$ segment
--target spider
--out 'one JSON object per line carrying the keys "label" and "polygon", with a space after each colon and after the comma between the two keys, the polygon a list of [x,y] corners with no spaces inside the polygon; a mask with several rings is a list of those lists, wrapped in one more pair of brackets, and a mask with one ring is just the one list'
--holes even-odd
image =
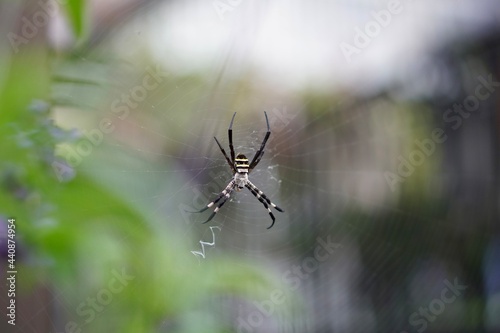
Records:
{"label": "spider", "polygon": [[210,202],[207,206],[200,210],[192,213],[199,213],[203,212],[214,205],[219,203],[207,220],[202,223],[206,223],[210,221],[229,198],[233,191],[239,191],[246,187],[264,206],[267,209],[272,220],[272,224],[266,229],[270,229],[275,224],[275,218],[269,206],[271,206],[280,212],[284,212],[281,208],[276,205],[260,190],[248,179],[248,175],[258,164],[261,160],[264,154],[264,149],[267,141],[271,133],[267,114],[264,110],[267,126],[267,132],[259,150],[258,150],[250,163],[247,157],[243,154],[239,153],[235,156],[232,138],[232,127],[236,112],[234,113],[228,129],[228,133],[230,154],[230,159],[227,155],[225,151],[215,136],[214,138],[221,151],[234,174],[233,178],[222,192],[218,196],[214,201]]}

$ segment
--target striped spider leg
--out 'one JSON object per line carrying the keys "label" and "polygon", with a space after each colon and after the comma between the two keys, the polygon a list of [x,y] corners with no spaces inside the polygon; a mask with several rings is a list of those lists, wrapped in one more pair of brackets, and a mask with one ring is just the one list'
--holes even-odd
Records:
{"label": "striped spider leg", "polygon": [[264,206],[267,209],[270,216],[272,220],[272,224],[266,229],[270,229],[273,226],[275,222],[275,218],[269,206],[271,206],[275,209],[280,212],[284,212],[282,209],[275,204],[271,202],[271,200],[261,191],[253,184],[252,184],[249,180],[245,186],[250,190],[250,191]]}
{"label": "striped spider leg", "polygon": [[213,219],[213,218],[219,210],[225,203],[230,197],[231,194],[235,187],[235,183],[233,179],[226,187],[218,196],[214,201],[210,202],[207,206],[200,210],[193,213],[200,213],[205,211],[209,208],[221,201],[213,211],[211,215],[209,217],[203,224],[208,222]]}

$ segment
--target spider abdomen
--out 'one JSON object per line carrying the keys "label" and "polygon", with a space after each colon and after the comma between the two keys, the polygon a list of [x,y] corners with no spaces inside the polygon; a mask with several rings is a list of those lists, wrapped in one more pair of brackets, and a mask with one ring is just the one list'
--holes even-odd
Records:
{"label": "spider abdomen", "polygon": [[245,155],[241,154],[238,154],[235,159],[235,162],[234,162],[237,173],[242,173],[247,174],[248,172],[249,166],[249,162]]}

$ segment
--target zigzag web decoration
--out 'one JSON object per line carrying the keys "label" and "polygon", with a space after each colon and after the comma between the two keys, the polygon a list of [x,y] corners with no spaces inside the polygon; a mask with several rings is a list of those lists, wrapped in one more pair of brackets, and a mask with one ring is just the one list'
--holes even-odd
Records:
{"label": "zigzag web decoration", "polygon": [[212,242],[206,242],[201,240],[198,242],[202,245],[201,246],[202,251],[190,251],[196,256],[201,256],[204,260],[205,258],[205,245],[210,246],[214,246],[215,244],[215,237],[213,229],[216,229],[214,228],[221,230],[221,228],[217,226],[211,226],[210,229],[212,233]]}

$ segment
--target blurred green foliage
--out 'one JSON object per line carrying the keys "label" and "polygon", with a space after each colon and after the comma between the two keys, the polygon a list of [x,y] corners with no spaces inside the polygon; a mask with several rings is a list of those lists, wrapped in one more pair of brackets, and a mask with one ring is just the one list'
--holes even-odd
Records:
{"label": "blurred green foliage", "polygon": [[[160,192],[162,183],[150,178],[150,182],[116,173],[102,173],[116,167],[116,158],[109,158],[109,147],[104,144],[81,165],[72,168],[56,154],[57,146],[72,144],[74,134],[58,127],[52,119],[57,100],[52,100],[55,86],[62,89],[66,83],[54,79],[60,68],[56,65],[64,63],[71,67],[71,55],[62,55],[67,61],[55,61],[45,45],[27,45],[15,58],[2,53],[4,63],[8,64],[0,89],[0,189],[1,215],[16,218],[19,246],[19,288],[24,295],[29,294],[31,287],[47,283],[55,294],[65,295],[59,307],[66,310],[61,320],[49,319],[56,324],[52,329],[63,329],[67,332],[148,332],[165,326],[176,332],[220,332],[226,329],[218,318],[218,309],[208,306],[210,299],[218,295],[231,294],[256,297],[255,290],[262,290],[262,296],[269,294],[270,280],[250,265],[229,257],[215,257],[208,263],[199,261],[190,251],[199,241],[182,228],[171,228],[173,221],[165,221],[163,215],[149,208],[140,194]],[[66,5],[68,16],[76,36],[81,37],[85,35],[84,1],[68,1]],[[111,283],[117,279],[117,275],[129,276],[120,290],[111,293],[112,301],[93,310],[87,299],[109,292]],[[140,157],[123,150],[120,155],[129,163],[137,162]],[[58,178],[57,171],[62,166],[66,177]],[[160,168],[165,167],[159,163],[151,167]]]}

